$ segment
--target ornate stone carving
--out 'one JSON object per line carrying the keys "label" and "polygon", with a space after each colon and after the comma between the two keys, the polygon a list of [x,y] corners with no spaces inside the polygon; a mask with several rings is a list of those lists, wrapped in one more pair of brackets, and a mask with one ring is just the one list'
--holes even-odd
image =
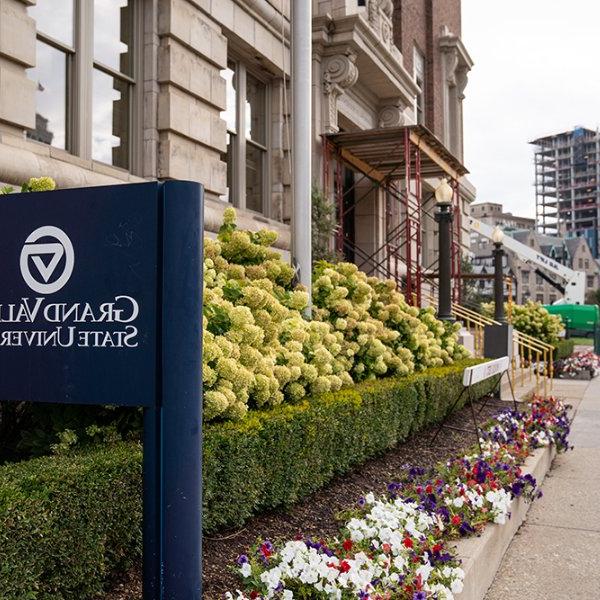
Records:
{"label": "ornate stone carving", "polygon": [[461,95],[466,85],[466,80],[467,74],[472,65],[471,60],[466,51],[459,38],[451,33],[447,26],[443,26],[441,31],[440,42],[440,48],[443,58],[443,68],[445,75],[445,79],[449,86],[457,86]]}
{"label": "ornate stone carving", "polygon": [[326,58],[323,64],[323,89],[326,99],[325,128],[327,132],[338,132],[337,115],[337,101],[339,96],[343,94],[345,90],[354,85],[358,79],[358,69],[355,63],[356,59],[356,55],[350,51],[345,52],[347,53],[333,55]]}
{"label": "ornate stone carving", "polygon": [[462,66],[457,68],[455,72],[455,79],[456,83],[457,95],[459,100],[464,100],[464,91],[468,82],[468,73],[470,69],[466,66]]}
{"label": "ornate stone carving", "polygon": [[355,84],[358,78],[358,69],[355,64],[356,59],[356,55],[349,51],[344,54],[338,54],[328,57],[324,64],[324,83],[326,93],[330,93],[335,88],[341,88],[342,91],[347,88]]}
{"label": "ornate stone carving", "polygon": [[369,0],[367,8],[367,15],[368,21],[371,27],[383,43],[383,45],[395,55],[400,54],[394,43],[393,34],[393,24],[392,19],[394,7],[393,0]]}
{"label": "ornate stone carving", "polygon": [[404,112],[406,107],[399,103],[395,102],[393,103],[387,104],[379,110],[378,121],[379,119],[378,126],[381,128],[402,126],[406,124],[406,118]]}
{"label": "ornate stone carving", "polygon": [[464,98],[464,92],[468,79],[467,75],[473,63],[460,38],[452,33],[445,25],[441,30],[441,35],[439,41],[439,48],[442,56],[442,71],[444,80],[446,84],[442,90],[444,113],[444,131],[443,140],[447,147],[458,156],[462,157],[462,102]]}

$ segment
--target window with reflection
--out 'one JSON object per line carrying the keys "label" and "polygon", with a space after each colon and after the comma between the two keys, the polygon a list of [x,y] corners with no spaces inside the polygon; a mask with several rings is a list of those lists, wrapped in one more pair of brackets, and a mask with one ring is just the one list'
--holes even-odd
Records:
{"label": "window with reflection", "polygon": [[419,88],[419,91],[416,97],[415,104],[416,120],[418,124],[423,124],[425,120],[425,56],[415,47],[413,50],[413,75],[415,82]]}
{"label": "window with reflection", "polygon": [[74,39],[74,0],[41,0],[34,6],[30,7],[29,13],[37,22],[36,65],[30,72],[29,76],[37,84],[36,97],[36,110],[35,129],[26,132],[29,138],[63,149],[70,149],[68,112],[72,101],[72,90],[68,84],[71,76],[75,54]]}
{"label": "window with reflection", "polygon": [[[131,0],[38,0],[35,6],[29,8],[29,14],[35,19],[37,31],[36,66],[30,72],[30,76],[37,84],[36,127],[27,133],[29,138],[67,150],[80,156],[126,169],[132,167],[133,115],[137,70],[134,49],[136,14],[135,5],[142,5]],[[81,66],[90,64],[89,70]]]}
{"label": "window with reflection", "polygon": [[263,205],[265,192],[264,186],[267,149],[266,145],[266,131],[267,127],[266,116],[266,85],[248,73],[246,80],[246,101],[245,105],[246,123],[246,208],[259,212],[263,212]]}
{"label": "window with reflection", "polygon": [[129,168],[131,88],[134,84],[132,59],[133,51],[132,41],[133,33],[132,2],[125,0],[94,0],[94,49],[92,147],[92,159],[127,169]]}
{"label": "window with reflection", "polygon": [[221,118],[227,123],[227,153],[221,158],[227,165],[227,191],[220,199],[231,202],[240,207],[262,213],[266,213],[268,208],[265,200],[268,195],[266,174],[268,151],[267,145],[268,133],[268,85],[250,72],[243,63],[228,61],[228,67],[220,72],[226,83],[226,109],[221,112]]}
{"label": "window with reflection", "polygon": [[235,178],[235,174],[237,167],[237,161],[235,155],[237,147],[238,116],[237,105],[237,79],[235,71],[235,64],[229,60],[227,69],[221,71],[221,75],[225,79],[226,89],[226,106],[225,110],[221,112],[221,118],[225,121],[227,130],[227,148],[226,153],[222,158],[227,165],[227,179],[226,177],[227,188],[225,194],[221,196],[221,200],[227,202],[233,202]]}

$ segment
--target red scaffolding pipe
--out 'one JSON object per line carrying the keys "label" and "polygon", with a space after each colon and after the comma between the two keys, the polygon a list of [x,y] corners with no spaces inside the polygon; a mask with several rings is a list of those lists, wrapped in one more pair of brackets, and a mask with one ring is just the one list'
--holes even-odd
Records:
{"label": "red scaffolding pipe", "polygon": [[[333,184],[338,220],[336,247],[338,251],[351,250],[359,267],[372,274],[394,279],[410,304],[421,305],[423,276],[422,235],[423,176],[432,177],[449,176],[453,191],[454,223],[452,235],[452,256],[453,300],[459,302],[461,290],[461,216],[458,177],[468,172],[426,128],[417,125],[369,132],[364,131],[325,136],[323,173],[325,187]],[[345,231],[343,218],[375,190],[382,190],[384,194],[384,241],[369,253],[356,244]],[[370,190],[349,202],[344,197],[356,189],[357,181],[347,190],[343,189],[342,173],[344,165],[360,173],[373,184]],[[331,183],[330,160],[335,159],[335,177]]]}

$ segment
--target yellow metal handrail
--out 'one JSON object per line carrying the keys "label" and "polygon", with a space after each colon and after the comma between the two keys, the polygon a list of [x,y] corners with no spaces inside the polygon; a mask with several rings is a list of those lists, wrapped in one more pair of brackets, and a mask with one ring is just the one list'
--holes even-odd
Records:
{"label": "yellow metal handrail", "polygon": [[[531,381],[535,373],[535,392],[539,393],[543,382],[543,391],[546,395],[548,388],[548,379],[550,390],[552,390],[554,369],[553,364],[554,346],[515,329],[513,333],[513,341],[517,345],[516,352],[512,352],[511,367],[513,381],[516,381],[517,367],[517,355],[519,359],[519,365],[521,373],[521,384],[525,385],[525,369],[527,364],[529,371],[529,380]],[[501,324],[492,318],[480,314],[457,303],[452,303],[451,308],[452,314],[459,320],[463,321],[467,329],[473,330],[474,340],[474,349],[476,354],[483,354],[484,334],[485,325]],[[509,280],[509,298],[507,314],[510,323],[512,319],[512,280]],[[431,305],[436,301],[433,295],[429,294],[425,297]]]}

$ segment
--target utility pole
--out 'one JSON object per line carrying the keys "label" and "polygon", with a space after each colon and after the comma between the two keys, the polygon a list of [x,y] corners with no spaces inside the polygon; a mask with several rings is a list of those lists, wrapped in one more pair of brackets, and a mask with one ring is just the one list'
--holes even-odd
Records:
{"label": "utility pole", "polygon": [[306,288],[309,294],[309,314],[311,309],[311,290],[312,268],[311,235],[311,191],[312,179],[311,172],[312,148],[312,2],[308,0],[292,0],[291,40],[292,62],[292,198],[293,205],[292,222],[292,256],[294,264],[299,271],[299,280]]}

